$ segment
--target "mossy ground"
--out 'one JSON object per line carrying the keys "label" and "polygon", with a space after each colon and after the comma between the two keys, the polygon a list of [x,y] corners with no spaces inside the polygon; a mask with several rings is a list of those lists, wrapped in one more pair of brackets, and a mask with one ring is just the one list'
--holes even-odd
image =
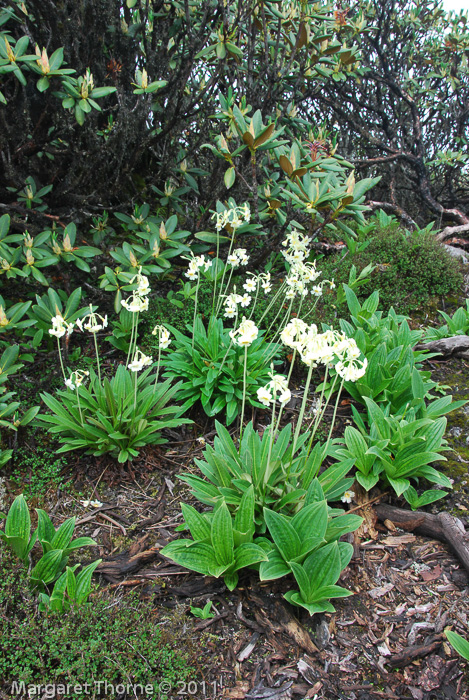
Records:
{"label": "mossy ground", "polygon": [[71,610],[63,615],[37,613],[35,595],[28,589],[26,571],[2,545],[0,581],[0,630],[2,634],[2,644],[0,650],[0,697],[7,698],[9,688],[14,681],[18,683],[48,685],[90,682],[93,693],[73,693],[73,698],[108,697],[106,693],[95,692],[100,680],[114,685],[125,684],[158,685],[164,681],[174,688],[181,682],[202,680],[200,636],[194,629],[194,620],[188,617],[183,606],[173,610],[155,609],[150,600],[140,600],[137,591],[104,588],[94,587],[88,606]]}

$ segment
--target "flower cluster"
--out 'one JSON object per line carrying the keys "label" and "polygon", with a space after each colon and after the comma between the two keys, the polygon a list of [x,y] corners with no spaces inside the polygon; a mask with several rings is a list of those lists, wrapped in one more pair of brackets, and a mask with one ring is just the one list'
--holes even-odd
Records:
{"label": "flower cluster", "polygon": [[281,244],[286,247],[286,251],[282,251],[282,255],[284,256],[286,261],[292,265],[303,262],[309,253],[309,245],[311,241],[310,237],[303,235],[297,230],[294,229],[286,235],[286,239]]}
{"label": "flower cluster", "polygon": [[[294,298],[297,294],[305,297],[308,293],[308,283],[316,282],[322,273],[316,270],[316,261],[311,263],[299,262],[292,265],[288,275],[285,280],[288,287],[286,294],[286,298]],[[329,285],[330,289],[334,289],[335,285],[334,280],[324,280],[311,286],[311,295],[319,297],[323,294],[323,285]]]}
{"label": "flower cluster", "polygon": [[239,267],[240,265],[245,266],[249,263],[249,257],[247,254],[246,249],[242,248],[237,248],[232,253],[227,256],[227,264],[235,268]]}
{"label": "flower cluster", "polygon": [[258,329],[254,322],[243,317],[243,319],[238,329],[230,331],[229,334],[234,343],[242,347],[248,347],[258,338]]}
{"label": "flower cluster", "polygon": [[152,331],[152,335],[158,335],[159,345],[159,349],[166,349],[171,342],[170,335],[169,331],[162,325],[156,325]]}
{"label": "flower cluster", "polygon": [[199,269],[203,267],[206,272],[212,264],[212,260],[206,260],[204,255],[193,257],[190,261],[188,269],[184,275],[191,280],[197,280],[199,273]]}
{"label": "flower cluster", "polygon": [[294,318],[285,326],[280,335],[280,339],[283,344],[292,349],[298,349],[302,344],[302,340],[308,329],[308,325],[302,319]]}
{"label": "flower cluster", "polygon": [[[291,267],[285,281],[288,288],[286,294],[286,299],[294,299],[297,295],[305,297],[308,293],[308,283],[312,283],[316,281],[322,273],[316,269],[316,262],[305,262],[310,251],[309,246],[311,239],[307,236],[302,234],[296,230],[292,230],[281,244],[288,248],[282,252],[282,254]],[[328,284],[332,290],[335,288],[334,280],[325,280],[320,283],[313,284],[310,291],[312,295],[318,297],[322,296],[324,284]]]}
{"label": "flower cluster", "polygon": [[229,226],[233,230],[235,230],[245,223],[249,223],[251,214],[248,204],[246,202],[243,206],[239,207],[236,206],[214,214],[216,221],[215,227],[218,232]]}
{"label": "flower cluster", "polygon": [[282,406],[288,403],[291,398],[291,393],[288,387],[288,381],[283,375],[274,374],[272,372],[268,374],[271,376],[271,381],[264,387],[259,388],[257,391],[257,395],[258,399],[263,405],[268,406],[272,403],[279,401]]}
{"label": "flower cluster", "polygon": [[329,366],[334,365],[335,372],[346,381],[356,381],[366,373],[367,359],[360,361],[361,352],[353,338],[349,338],[344,334],[331,329],[319,334],[316,324],[308,325],[300,319],[293,319],[286,326],[280,336],[281,341],[288,347],[295,349],[300,353],[302,361],[309,367],[316,367],[319,363]]}
{"label": "flower cluster", "polygon": [[272,289],[271,279],[271,275],[268,271],[268,273],[261,274],[260,273],[259,278],[261,281],[261,286],[266,296]]}
{"label": "flower cluster", "polygon": [[132,313],[137,313],[148,310],[149,305],[148,296],[150,289],[148,278],[140,272],[142,268],[140,266],[138,272],[130,281],[131,284],[137,283],[138,286],[131,296],[128,300],[121,300],[121,305],[128,311]]}
{"label": "flower cluster", "polygon": [[237,313],[237,307],[239,303],[243,308],[248,307],[251,301],[251,296],[246,293],[242,295],[237,294],[235,290],[232,294],[226,296],[225,302],[225,311],[224,316],[227,318],[234,318]]}
{"label": "flower cluster", "polygon": [[96,313],[92,311],[92,306],[90,303],[90,313],[82,319],[77,319],[76,324],[81,331],[86,330],[93,334],[105,328],[108,324],[107,315],[103,317],[102,315]]}
{"label": "flower cluster", "polygon": [[146,356],[140,349],[136,349],[132,362],[128,365],[128,369],[133,372],[137,372],[142,370],[143,368],[152,364],[153,360],[151,356]]}
{"label": "flower cluster", "polygon": [[356,382],[359,379],[365,374],[367,365],[366,357],[363,361],[354,361],[344,362],[340,361],[335,365],[335,369],[338,375],[342,377],[346,381]]}
{"label": "flower cluster", "polygon": [[[58,338],[60,338],[66,334],[69,335],[73,332],[74,324],[72,323],[67,323],[60,314],[58,314],[51,319],[52,327],[48,333]],[[76,324],[80,327],[78,320]]]}
{"label": "flower cluster", "polygon": [[89,376],[89,371],[76,370],[72,372],[69,378],[65,380],[65,385],[69,388],[73,390],[81,385],[86,377]]}
{"label": "flower cluster", "polygon": [[132,313],[137,313],[148,310],[149,305],[149,301],[147,297],[142,297],[134,292],[128,300],[121,300],[121,305],[128,311]]}

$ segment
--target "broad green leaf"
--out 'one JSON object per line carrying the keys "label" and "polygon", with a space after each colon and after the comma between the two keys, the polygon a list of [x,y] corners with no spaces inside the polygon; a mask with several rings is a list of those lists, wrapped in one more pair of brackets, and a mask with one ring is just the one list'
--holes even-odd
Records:
{"label": "broad green leaf", "polygon": [[276,549],[272,549],[268,554],[268,560],[261,563],[259,571],[259,576],[261,581],[272,580],[288,575],[291,571],[290,565],[288,565],[280,554]]}
{"label": "broad green leaf", "polygon": [[228,190],[231,188],[235,181],[236,175],[235,168],[233,167],[229,167],[225,172],[224,176],[224,180],[225,186]]}
{"label": "broad green leaf", "polygon": [[40,509],[36,509],[38,517],[38,539],[41,543],[45,541],[51,543],[56,533],[55,529],[52,523],[48,514],[44,510]]}
{"label": "broad green leaf", "polygon": [[287,563],[294,559],[300,554],[301,548],[301,543],[298,534],[286,517],[264,507],[264,519],[271,535],[280,553]]}
{"label": "broad green leaf", "polygon": [[469,642],[457,633],[450,630],[445,630],[445,634],[448,640],[455,650],[459,654],[465,659],[469,662]]}
{"label": "broad green leaf", "polygon": [[176,563],[204,575],[210,575],[210,570],[218,565],[217,564],[213,547],[207,544],[198,542],[195,543],[190,540],[178,540],[168,544],[161,550],[161,554]]}
{"label": "broad green leaf", "polygon": [[[95,570],[103,560],[99,559],[92,563],[91,563],[82,569],[76,578],[76,591],[74,596],[77,604],[80,605],[86,601],[89,595],[91,586],[91,577]],[[69,593],[71,596],[70,590]]]}
{"label": "broad green leaf", "polygon": [[225,503],[222,503],[215,512],[212,520],[211,531],[211,540],[216,559],[219,565],[227,566],[233,562],[234,558],[234,546],[232,520],[230,513]]}
{"label": "broad green leaf", "polygon": [[235,516],[234,527],[238,532],[245,533],[254,532],[254,510],[255,502],[254,487],[251,485],[245,492],[242,497]]}
{"label": "broad green leaf", "polygon": [[62,550],[51,550],[44,555],[33,569],[31,573],[31,580],[46,585],[54,580],[60,572],[64,563],[63,552]]}
{"label": "broad green leaf", "polygon": [[371,490],[379,481],[379,476],[371,474],[367,475],[358,472],[354,475],[359,484],[367,491]]}
{"label": "broad green leaf", "polygon": [[326,532],[325,539],[329,542],[336,540],[343,535],[349,532],[352,532],[359,528],[364,519],[361,517],[353,514],[343,514],[330,520]]}
{"label": "broad green leaf", "polygon": [[75,526],[76,518],[72,517],[65,521],[57,530],[51,543],[53,549],[66,549],[70,544]]}
{"label": "broad green leaf", "polygon": [[341,572],[341,561],[337,542],[333,542],[312,553],[304,562],[303,568],[309,580],[311,593],[312,594],[318,589],[324,586],[335,584],[339,577]]}
{"label": "broad green leaf", "polygon": [[29,541],[31,524],[28,507],[22,493],[15,498],[8,513],[5,525],[5,534],[9,537],[17,537],[23,540],[26,546]]}
{"label": "broad green leaf", "polygon": [[298,591],[288,591],[283,597],[290,603],[296,606],[305,608],[311,615],[324,612],[335,612],[333,605],[326,600],[317,601],[309,604],[304,601]]}
{"label": "broad green leaf", "polygon": [[181,502],[181,507],[184,519],[188,526],[192,536],[195,541],[206,541],[210,542],[210,531],[211,533],[210,525],[206,518],[190,505]]}
{"label": "broad green leaf", "polygon": [[312,602],[312,597],[314,589],[314,581],[311,581],[305,569],[300,565],[294,562],[291,562],[290,565],[295,578],[298,584],[300,590],[301,598],[307,603]]}
{"label": "broad green leaf", "polygon": [[260,562],[267,562],[268,557],[264,550],[259,546],[253,543],[243,543],[235,550],[235,561],[234,570],[236,571],[243,568],[248,567]]}
{"label": "broad green leaf", "polygon": [[304,541],[311,537],[322,540],[325,535],[328,523],[328,508],[327,501],[325,500],[305,506],[291,519],[291,524],[298,534],[300,538]]}

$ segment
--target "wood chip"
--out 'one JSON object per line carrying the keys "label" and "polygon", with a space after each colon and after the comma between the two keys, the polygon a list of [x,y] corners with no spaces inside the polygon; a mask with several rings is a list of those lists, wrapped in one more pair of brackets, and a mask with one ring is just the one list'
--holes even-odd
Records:
{"label": "wood chip", "polygon": [[235,688],[225,689],[223,693],[223,698],[230,698],[234,700],[242,700],[246,697],[246,693],[249,691],[250,685],[248,681],[242,680],[244,681],[237,681]]}
{"label": "wood chip", "polygon": [[435,568],[429,571],[421,571],[420,575],[425,582],[429,582],[437,579],[441,577],[442,572],[442,569],[438,564]]}
{"label": "wood chip", "polygon": [[393,583],[388,583],[384,585],[383,586],[372,589],[367,593],[374,599],[378,598],[385,595],[391,591],[394,587]]}
{"label": "wood chip", "polygon": [[249,642],[245,648],[238,654],[237,658],[238,662],[242,662],[248,659],[252,653],[260,636],[259,632],[254,632]]}
{"label": "wood chip", "polygon": [[403,534],[405,535],[392,536],[384,538],[381,542],[387,546],[396,547],[417,541],[415,535],[409,534]]}
{"label": "wood chip", "polygon": [[269,688],[258,686],[245,695],[246,700],[289,700],[292,696],[292,689],[293,681],[287,681],[279,687],[273,687]]}

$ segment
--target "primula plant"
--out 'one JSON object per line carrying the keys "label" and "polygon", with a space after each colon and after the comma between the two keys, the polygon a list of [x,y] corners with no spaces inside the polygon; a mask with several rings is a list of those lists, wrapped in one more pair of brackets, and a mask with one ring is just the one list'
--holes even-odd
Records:
{"label": "primula plant", "polygon": [[446,322],[444,325],[437,328],[428,328],[425,333],[425,341],[433,341],[448,337],[452,337],[458,335],[466,335],[469,331],[469,299],[466,299],[466,308],[460,306],[451,317],[446,313],[440,310],[439,313]]}
{"label": "primula plant", "polygon": [[356,476],[357,480],[366,490],[370,490],[381,478],[394,489],[397,495],[406,494],[409,489],[408,499],[412,507],[428,504],[447,494],[436,490],[425,491],[418,503],[415,489],[411,488],[410,480],[423,478],[446,488],[451,488],[451,482],[448,477],[429,465],[436,460],[442,461],[447,459],[440,453],[446,449],[446,442],[443,438],[446,426],[446,418],[417,418],[414,410],[410,409],[405,415],[397,416],[384,411],[370,399],[366,398],[369,429],[355,410],[355,420],[359,429],[349,426],[345,430],[345,449],[338,449],[336,455],[347,460],[352,458],[358,470]]}
{"label": "primula plant", "polygon": [[[333,290],[334,280],[319,280],[320,274],[315,264],[307,261],[311,239],[293,228],[283,242],[287,276],[274,291],[271,272],[249,273],[242,277],[238,274],[250,263],[246,248],[235,247],[235,238],[250,227],[250,210],[247,204],[238,207],[231,199],[229,207],[222,207],[214,214],[216,234],[203,234],[216,243],[216,254],[213,260],[202,255],[191,257],[185,276],[196,285],[183,291],[186,301],[194,304],[192,325],[187,324],[188,336],[171,327],[175,337],[174,348],[164,359],[165,377],[182,378],[184,382],[180,396],[186,400],[185,407],[191,407],[198,399],[208,416],[225,414],[228,426],[241,414],[241,432],[246,404],[262,407],[262,391],[268,381],[270,364],[278,361],[281,347],[279,341],[281,331],[292,314],[300,314],[305,297],[309,294],[313,300],[308,306],[311,314],[326,285]],[[198,314],[199,289],[202,282],[213,285],[212,310],[207,329]],[[253,321],[257,303],[262,296],[266,301],[266,308],[258,321]],[[260,324],[271,310],[274,315],[267,329],[261,329]],[[220,258],[220,244],[229,243],[225,261]],[[229,236],[220,234],[225,229]]]}
{"label": "primula plant", "polygon": [[[340,324],[343,331],[353,336],[355,343],[368,357],[369,361],[366,373],[356,381],[349,381],[347,376],[344,387],[355,401],[367,410],[361,413],[352,405],[352,412],[356,427],[347,426],[343,437],[333,449],[335,456],[341,460],[352,461],[357,470],[356,479],[367,492],[380,483],[385,487],[392,487],[398,496],[403,496],[413,509],[427,505],[445,496],[446,492],[439,489],[428,489],[419,495],[415,487],[424,479],[445,488],[451,488],[451,482],[446,475],[430,466],[432,462],[446,459],[441,453],[448,449],[443,437],[446,427],[446,414],[463,406],[466,401],[454,401],[449,394],[436,399],[433,392],[442,390],[430,377],[430,372],[422,370],[422,360],[431,358],[434,354],[413,350],[414,345],[421,339],[423,331],[411,330],[406,318],[395,313],[392,308],[385,318],[378,309],[379,295],[375,292],[361,304],[351,289],[344,285],[346,299],[351,315],[351,323],[341,320]],[[325,380],[319,388],[328,396],[334,393],[337,376],[330,381]],[[331,374],[336,375],[333,367]]]}
{"label": "primula plant", "polygon": [[[191,421],[182,417],[182,408],[167,405],[176,397],[181,384],[171,386],[171,382],[158,383],[159,366],[154,374],[152,357],[145,355],[136,345],[139,313],[148,309],[148,294],[150,290],[148,279],[139,272],[134,278],[137,288],[128,300],[122,300],[122,304],[132,316],[131,337],[125,365],[120,364],[112,377],[103,376],[98,345],[97,334],[108,326],[107,316],[101,316],[90,307],[90,312],[85,318],[76,320],[77,327],[92,334],[96,355],[96,371],[92,368],[88,371],[76,370],[67,377],[61,353],[60,339],[74,330],[73,323],[67,323],[60,314],[52,318],[52,327],[48,333],[56,336],[60,360],[67,390],[58,391],[56,397],[44,392],[41,397],[53,414],[42,414],[39,419],[62,443],[59,453],[82,448],[93,455],[112,454],[121,462],[133,459],[144,445],[166,442],[160,433],[163,429],[177,426]],[[169,340],[166,336],[160,339],[160,343],[164,348]]]}
{"label": "primula plant", "polygon": [[[183,514],[194,540],[178,540],[166,546],[161,552],[174,561],[196,571],[217,576],[223,575],[229,588],[235,587],[238,576],[237,571],[243,565],[258,569],[262,581],[293,574],[300,591],[290,590],[285,596],[291,603],[305,608],[311,613],[334,610],[328,599],[351,594],[336,584],[342,570],[350,561],[352,545],[337,542],[340,536],[359,527],[362,518],[330,507],[327,500],[348,500],[353,479],[345,478],[353,463],[353,458],[319,472],[331,443],[331,433],[344,380],[357,381],[366,371],[366,363],[354,340],[336,331],[318,332],[317,327],[295,318],[281,333],[281,341],[298,353],[309,370],[297,425],[293,435],[290,424],[279,430],[283,408],[290,399],[289,379],[270,371],[270,381],[257,391],[258,400],[266,406],[272,405],[271,424],[261,437],[250,422],[244,431],[241,419],[239,446],[219,422],[213,448],[208,445],[204,455],[206,461],[196,460],[202,475],[186,474],[181,477],[192,489],[192,493],[201,503],[213,506],[213,511],[201,514],[183,505]],[[306,403],[313,369],[320,364],[340,379],[330,432],[324,445],[314,441],[316,432],[329,402],[321,392],[314,417],[307,426]],[[216,553],[212,529],[221,519],[222,511],[226,532],[238,532],[238,542],[248,542],[260,548],[265,557],[252,554],[251,562],[235,555],[236,537],[231,533],[229,551]],[[249,326],[243,330],[242,326],[230,333],[235,338],[245,336],[246,345],[252,341]]]}
{"label": "primula plant", "polygon": [[[192,339],[169,326],[174,335],[174,350],[164,358],[165,376],[171,378],[181,378],[182,382],[179,398],[184,401],[184,408],[187,409],[199,400],[205,412],[211,417],[225,412],[227,425],[233,422],[240,412],[244,395],[250,405],[259,406],[256,396],[257,389],[263,385],[268,377],[268,366],[264,364],[266,355],[274,355],[280,349],[278,345],[265,342],[263,336],[254,338],[252,334],[240,333],[232,338],[229,330],[224,328],[223,320],[212,317],[206,330],[200,318],[195,321]],[[249,338],[253,338],[249,346],[243,344]],[[242,323],[237,330],[242,329]]]}
{"label": "primula plant", "polygon": [[14,501],[7,515],[0,513],[0,517],[5,519],[5,531],[0,530],[0,537],[14,552],[25,565],[29,563],[34,545],[38,542],[42,549],[42,555],[29,573],[31,590],[39,593],[39,611],[52,610],[62,612],[74,605],[81,605],[87,602],[91,587],[91,577],[94,570],[101,563],[100,559],[83,568],[76,577],[74,573],[80,565],[76,564],[71,567],[66,566],[71,553],[85,546],[91,546],[96,544],[90,537],[81,537],[72,540],[76,521],[74,517],[68,519],[56,529],[47,513],[40,509],[36,509],[38,517],[38,527],[31,535],[31,520],[27,503],[21,493]]}

